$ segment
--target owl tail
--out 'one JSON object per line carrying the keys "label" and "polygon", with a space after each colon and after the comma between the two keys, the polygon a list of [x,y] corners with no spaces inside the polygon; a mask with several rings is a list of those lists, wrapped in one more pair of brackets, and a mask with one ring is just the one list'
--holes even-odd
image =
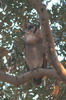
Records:
{"label": "owl tail", "polygon": [[33,83],[36,85],[40,85],[42,82],[42,78],[33,78]]}

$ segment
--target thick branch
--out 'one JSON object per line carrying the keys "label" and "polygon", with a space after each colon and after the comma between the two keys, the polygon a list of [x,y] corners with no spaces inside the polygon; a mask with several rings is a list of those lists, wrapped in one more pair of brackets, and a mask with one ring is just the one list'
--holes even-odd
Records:
{"label": "thick branch", "polygon": [[33,78],[38,78],[44,76],[46,76],[58,79],[59,81],[60,79],[60,77],[59,77],[54,69],[44,69],[40,68],[37,70],[35,70],[27,72],[19,76],[15,76],[9,75],[1,71],[0,72],[0,80],[6,82],[10,83],[16,86],[18,86],[25,83],[26,82],[27,82]]}
{"label": "thick branch", "polygon": [[42,30],[45,43],[46,44],[45,47],[47,51],[48,56],[52,64],[61,78],[62,78],[63,81],[66,81],[66,69],[64,67],[59,61],[56,54],[55,50],[54,41],[51,30],[50,29],[49,21],[48,14],[46,8],[46,6],[42,4],[40,0],[29,0],[30,3],[31,1],[31,3],[37,11],[38,12],[41,25]]}

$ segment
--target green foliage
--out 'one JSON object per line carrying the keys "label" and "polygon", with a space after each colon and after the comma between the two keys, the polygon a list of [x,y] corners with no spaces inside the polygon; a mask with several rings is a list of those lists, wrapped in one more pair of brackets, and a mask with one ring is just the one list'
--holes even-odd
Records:
{"label": "green foliage", "polygon": [[[22,36],[24,35],[24,33],[22,29],[22,25],[25,21],[26,18],[27,20],[27,22],[33,23],[38,25],[39,23],[39,17],[37,13],[33,7],[29,2],[28,4],[28,0],[2,0],[2,2],[0,10],[0,69],[5,72],[11,71],[9,72],[13,75],[19,75],[27,71],[26,65],[25,62],[24,48],[24,44]],[[52,94],[53,87],[55,83],[55,80],[51,79],[47,79],[47,83],[46,87],[43,86],[43,82],[41,85],[36,87],[32,82],[32,79],[30,82],[26,83],[25,84],[18,87],[14,87],[13,85],[9,84],[5,83],[7,82],[1,82],[0,80],[0,100],[15,100],[17,94],[17,96],[18,100],[35,100],[36,97],[36,100],[54,100]],[[53,31],[55,39],[56,46],[56,50],[58,54],[59,57],[60,55],[60,60],[62,57],[62,62],[65,67],[66,65],[66,31],[66,1],[64,0],[60,0],[60,4],[56,4],[51,6],[53,7],[49,10],[48,10],[51,23],[51,27]],[[56,98],[56,100],[61,100],[61,99],[63,96],[64,100],[66,99],[66,95],[65,93],[66,89],[65,88],[66,86],[62,83],[60,83],[60,92]],[[46,0],[46,4],[50,3],[49,2],[49,0]],[[63,95],[61,96],[61,95],[63,92]],[[60,99],[60,95],[61,97]],[[43,3],[43,0],[42,1]],[[4,52],[1,52],[2,51]]]}

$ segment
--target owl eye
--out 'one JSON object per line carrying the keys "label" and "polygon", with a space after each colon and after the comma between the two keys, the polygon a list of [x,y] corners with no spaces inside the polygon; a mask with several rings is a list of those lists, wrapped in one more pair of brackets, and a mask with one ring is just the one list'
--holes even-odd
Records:
{"label": "owl eye", "polygon": [[27,30],[30,30],[34,28],[34,25],[29,25],[29,23],[26,27]]}
{"label": "owl eye", "polygon": [[37,33],[36,32],[38,28],[38,26],[33,24],[29,24],[31,25],[27,25],[26,28],[28,31],[32,31],[33,33]]}

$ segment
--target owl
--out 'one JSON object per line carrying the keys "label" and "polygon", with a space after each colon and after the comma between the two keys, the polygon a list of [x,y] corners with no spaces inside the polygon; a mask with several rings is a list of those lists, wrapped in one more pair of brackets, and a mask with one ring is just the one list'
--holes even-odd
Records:
{"label": "owl", "polygon": [[[35,69],[36,67],[36,69],[41,68],[46,68],[47,66],[47,62],[44,50],[43,43],[43,38],[42,34],[40,30],[37,26],[33,25],[29,25],[27,28],[27,32],[26,30],[24,37],[25,45],[25,60],[28,67],[29,72],[30,71]],[[42,77],[38,78],[34,78],[33,81],[36,85],[40,85],[42,81]]]}

